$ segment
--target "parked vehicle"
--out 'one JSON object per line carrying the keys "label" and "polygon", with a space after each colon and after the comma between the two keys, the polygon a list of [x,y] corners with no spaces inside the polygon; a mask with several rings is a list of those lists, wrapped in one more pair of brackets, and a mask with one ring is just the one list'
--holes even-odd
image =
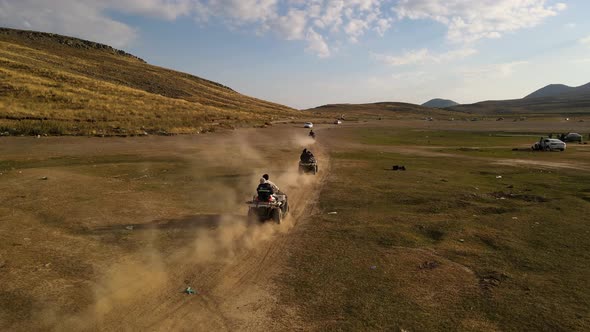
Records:
{"label": "parked vehicle", "polygon": [[566,147],[566,143],[558,139],[548,138],[541,138],[540,140],[532,145],[531,148],[534,151],[565,151]]}
{"label": "parked vehicle", "polygon": [[304,124],[304,128],[313,128],[313,123],[311,122],[305,122]]}
{"label": "parked vehicle", "polygon": [[561,136],[564,138],[561,138],[562,141],[567,142],[582,142],[582,137],[583,136],[577,133],[569,133]]}

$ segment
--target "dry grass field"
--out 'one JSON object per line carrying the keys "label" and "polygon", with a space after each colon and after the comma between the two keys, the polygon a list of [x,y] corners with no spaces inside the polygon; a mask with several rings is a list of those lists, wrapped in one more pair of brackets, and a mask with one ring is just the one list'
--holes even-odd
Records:
{"label": "dry grass field", "polygon": [[[517,331],[584,331],[590,329],[590,304],[588,238],[590,148],[572,143],[565,152],[535,153],[523,150],[542,133],[566,131],[569,126],[554,119],[519,122],[465,122],[374,119],[358,113],[356,122],[319,126],[317,142],[307,139],[305,129],[288,124],[262,129],[242,129],[197,136],[114,138],[49,137],[38,139],[22,137],[2,138],[0,170],[0,330],[229,330],[256,331],[260,330]],[[244,201],[251,196],[259,176],[266,171],[291,196],[293,214],[284,225],[246,223]],[[311,147],[320,157],[320,174],[316,177],[296,174],[297,156],[303,147]],[[590,132],[584,123],[575,123],[577,132]],[[192,286],[198,294],[183,294],[185,287]],[[392,171],[392,165],[405,165],[406,171]]]}

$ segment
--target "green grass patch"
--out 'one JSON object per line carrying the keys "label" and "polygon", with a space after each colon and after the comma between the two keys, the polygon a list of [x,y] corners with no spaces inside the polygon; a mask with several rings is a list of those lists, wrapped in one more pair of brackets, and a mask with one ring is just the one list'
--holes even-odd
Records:
{"label": "green grass patch", "polygon": [[[300,230],[300,235],[289,261],[290,269],[281,276],[283,301],[298,305],[301,314],[317,330],[357,330],[460,331],[499,330],[504,331],[543,330],[560,331],[585,330],[589,328],[590,288],[584,280],[590,273],[590,226],[583,216],[590,215],[588,198],[590,174],[572,170],[493,165],[487,160],[469,158],[417,156],[406,154],[350,150],[332,153],[332,168],[319,202],[321,211]],[[522,139],[470,133],[430,132],[428,136],[437,137],[447,145],[470,146],[476,138],[484,141],[481,145],[496,146]],[[373,134],[373,129],[358,129],[356,139],[372,144],[402,144],[406,140],[405,133],[387,137],[388,130]],[[406,165],[407,171],[391,171],[393,164]],[[433,144],[427,142],[407,141],[416,146]]]}

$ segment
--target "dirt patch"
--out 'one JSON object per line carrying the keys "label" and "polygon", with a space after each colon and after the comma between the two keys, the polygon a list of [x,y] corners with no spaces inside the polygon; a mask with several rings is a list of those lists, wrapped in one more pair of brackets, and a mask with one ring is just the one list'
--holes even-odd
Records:
{"label": "dirt patch", "polygon": [[[5,289],[0,306],[0,329],[32,330],[74,330],[98,328],[104,330],[237,330],[263,330],[284,322],[271,317],[277,307],[273,292],[273,277],[279,269],[289,232],[306,212],[307,203],[315,196],[329,167],[328,156],[301,130],[274,126],[263,131],[247,130],[196,137],[175,137],[114,139],[73,138],[10,139],[0,149],[8,153],[17,166],[3,171],[0,177],[0,262],[11,256],[10,264],[0,268]],[[271,223],[250,225],[246,221],[245,201],[251,197],[262,173],[269,173],[273,181],[289,194],[292,215],[280,227]],[[311,148],[323,165],[318,176],[300,176],[297,171],[297,160],[303,147]],[[191,295],[181,293],[189,285],[198,293]],[[29,162],[32,155],[40,162]],[[50,181],[38,181],[45,175]]]}
{"label": "dirt patch", "polygon": [[564,162],[556,162],[537,160],[513,159],[503,159],[499,160],[492,160],[493,164],[497,165],[510,166],[524,166],[542,168],[547,168],[558,169],[562,168],[565,169],[584,170],[589,171],[590,167],[584,163],[572,161]]}

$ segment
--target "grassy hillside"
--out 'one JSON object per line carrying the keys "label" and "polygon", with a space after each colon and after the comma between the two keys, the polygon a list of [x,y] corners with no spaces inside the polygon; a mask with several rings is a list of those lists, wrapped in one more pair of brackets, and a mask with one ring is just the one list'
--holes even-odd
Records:
{"label": "grassy hillside", "polygon": [[353,117],[358,117],[403,118],[407,118],[438,117],[451,117],[462,114],[453,111],[436,109],[407,103],[391,102],[378,102],[380,103],[358,104],[333,104],[325,105],[307,110],[317,115],[328,115],[337,117],[343,114],[348,118]]}
{"label": "grassy hillside", "polygon": [[571,87],[566,85],[560,84],[551,84],[540,89],[524,97],[526,99],[536,98],[551,97],[566,97],[575,98],[582,97],[590,95],[590,83],[581,86],[575,87]]}
{"label": "grassy hillside", "polygon": [[99,135],[155,133],[196,133],[211,130],[219,126],[226,127],[248,124],[262,123],[280,118],[297,117],[299,112],[288,107],[242,95],[223,85],[187,74],[150,65],[136,57],[105,45],[59,35],[0,28],[0,134],[6,135],[67,134],[95,134]]}

